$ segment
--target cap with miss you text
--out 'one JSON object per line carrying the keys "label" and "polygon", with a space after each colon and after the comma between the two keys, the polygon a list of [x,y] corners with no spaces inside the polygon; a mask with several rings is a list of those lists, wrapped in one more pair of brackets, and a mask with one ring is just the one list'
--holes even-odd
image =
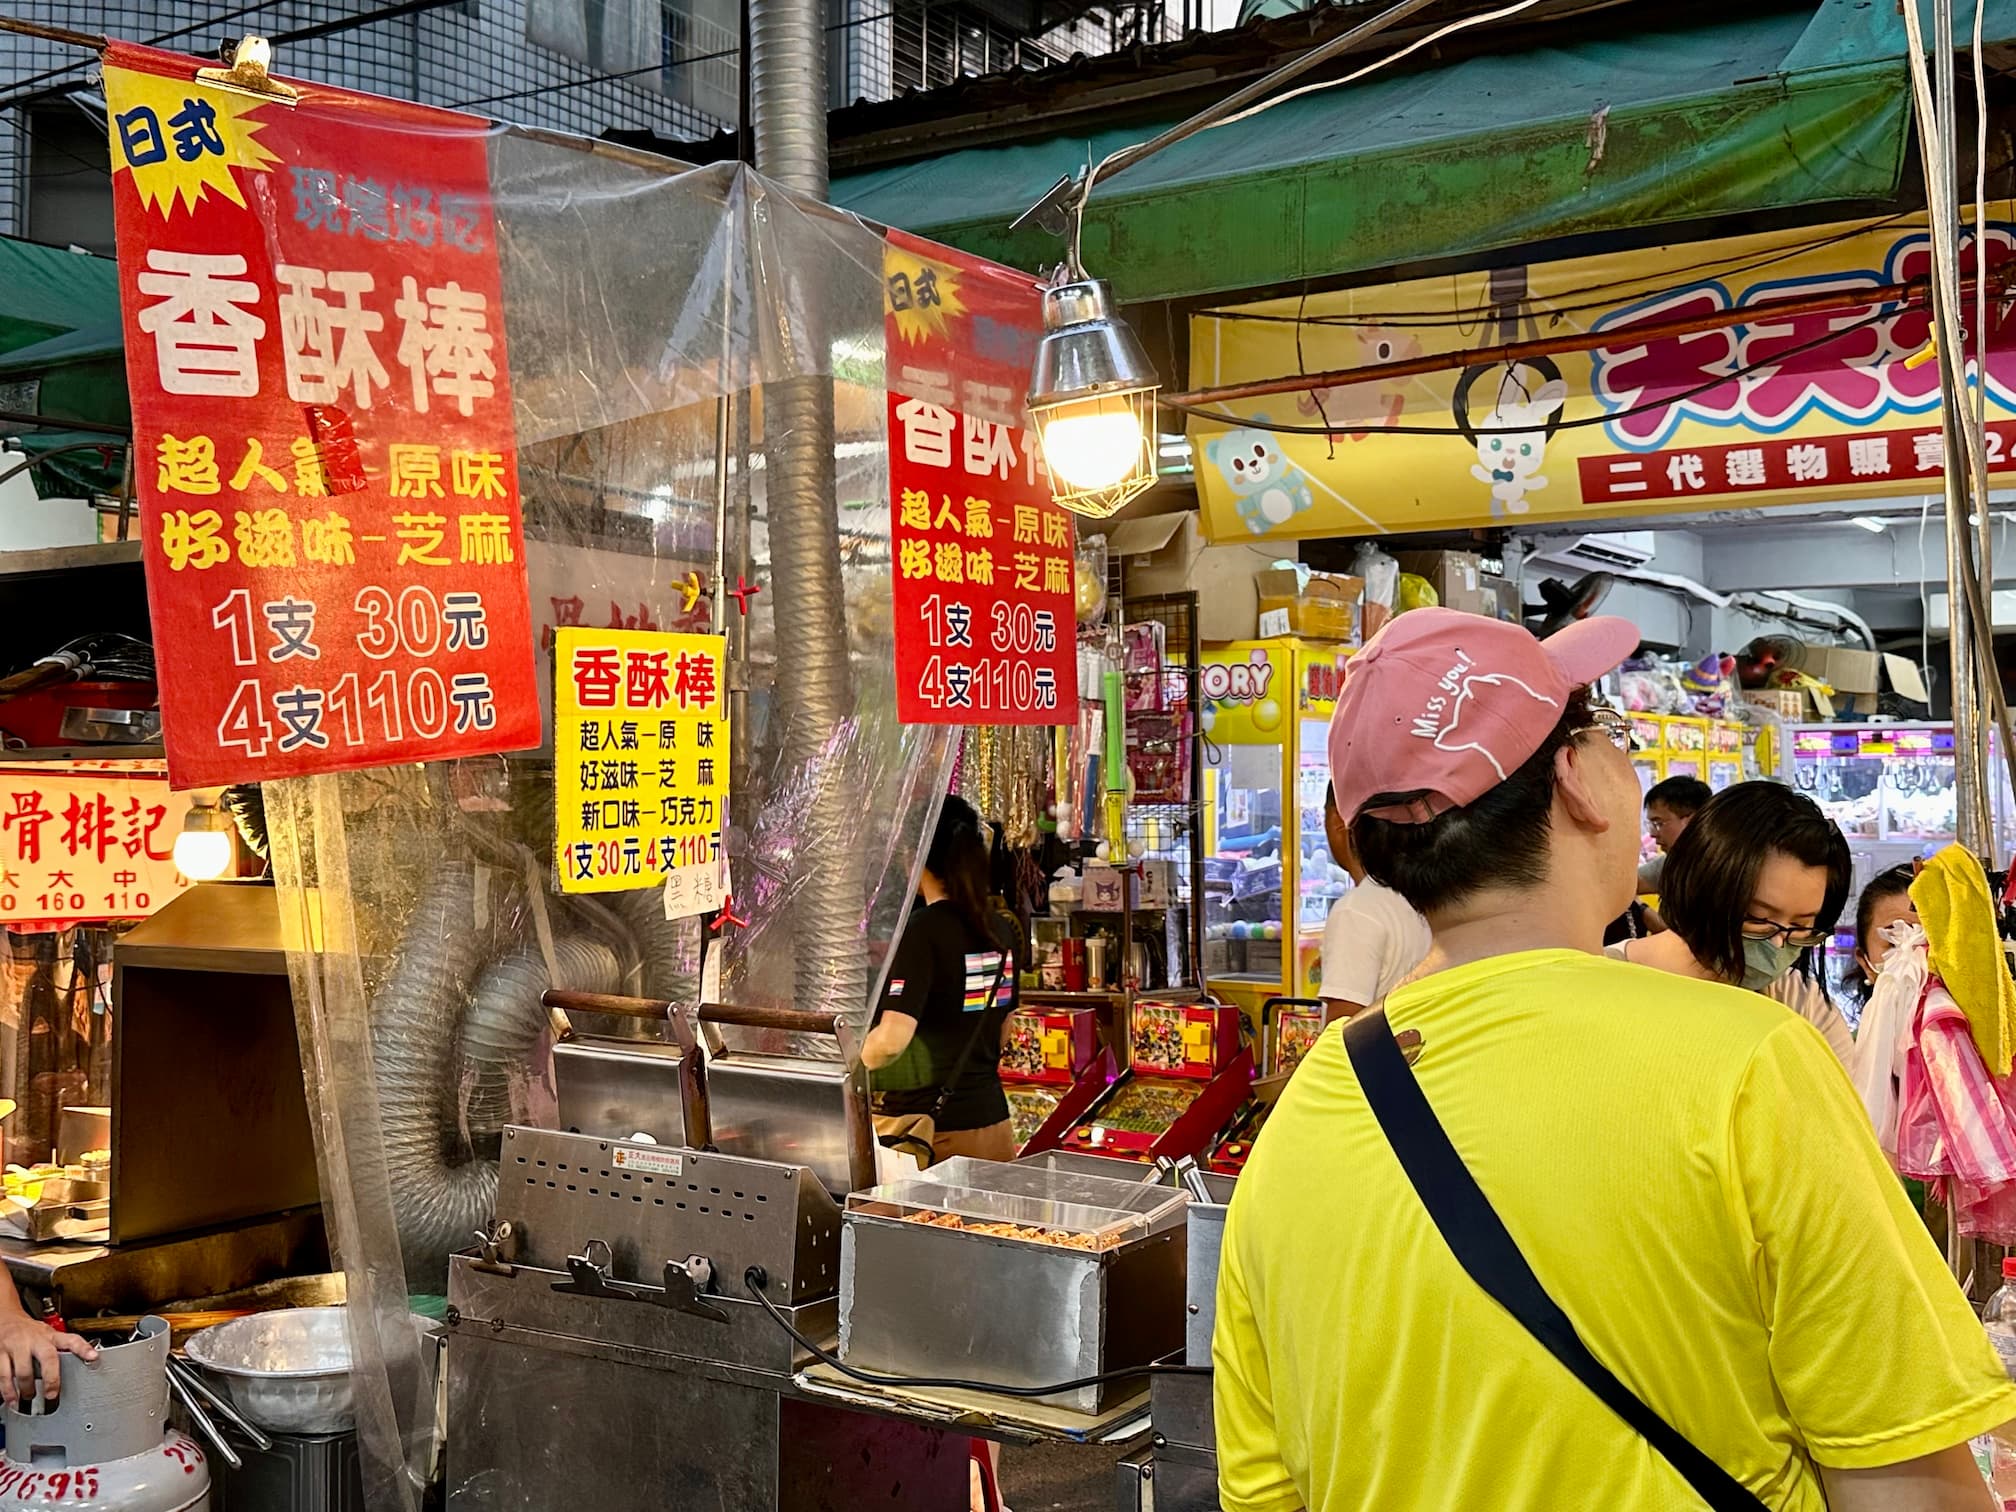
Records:
{"label": "cap with miss you text", "polygon": [[[1599,679],[1635,652],[1641,634],[1632,622],[1611,616],[1583,619],[1542,641],[1521,626],[1444,608],[1422,608],[1397,617],[1351,659],[1329,729],[1328,752],[1338,810],[1347,822],[1369,812],[1376,818],[1420,822],[1478,800],[1539,750],[1560,719],[1571,691]],[[1368,810],[1379,795],[1423,793],[1420,802]]]}

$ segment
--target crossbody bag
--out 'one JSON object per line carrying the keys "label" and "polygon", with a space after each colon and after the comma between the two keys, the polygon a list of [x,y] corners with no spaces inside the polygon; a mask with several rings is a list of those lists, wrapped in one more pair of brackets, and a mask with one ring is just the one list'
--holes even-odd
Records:
{"label": "crossbody bag", "polygon": [[1568,1316],[1546,1291],[1444,1131],[1389,1026],[1383,1008],[1351,1019],[1344,1032],[1347,1052],[1372,1111],[1419,1199],[1464,1271],[1591,1392],[1665,1458],[1714,1512],[1767,1512],[1766,1504],[1691,1442],[1602,1364],[1582,1341]]}
{"label": "crossbody bag", "polygon": [[[887,1147],[900,1149],[918,1160],[920,1168],[928,1167],[935,1160],[934,1142],[938,1120],[954,1092],[996,1008],[999,989],[1013,954],[1002,950],[1000,962],[989,981],[976,1024],[937,1093],[929,1112],[921,1114],[874,1114],[872,1120],[878,1140]],[[914,1086],[880,1090],[919,1090]],[[921,1034],[912,1040],[914,1046],[921,1038]]]}

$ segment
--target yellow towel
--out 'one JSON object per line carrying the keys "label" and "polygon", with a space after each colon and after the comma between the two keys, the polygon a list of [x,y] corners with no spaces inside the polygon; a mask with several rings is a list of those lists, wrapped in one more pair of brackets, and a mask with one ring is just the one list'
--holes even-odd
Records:
{"label": "yellow towel", "polygon": [[1909,890],[1928,939],[1930,964],[1967,1018],[1976,1045],[1990,1071],[1999,1076],[2009,1075],[2016,1056],[2016,984],[2012,981],[1997,929],[1998,910],[1981,863],[1972,853],[1957,844],[1947,847],[1928,862]]}

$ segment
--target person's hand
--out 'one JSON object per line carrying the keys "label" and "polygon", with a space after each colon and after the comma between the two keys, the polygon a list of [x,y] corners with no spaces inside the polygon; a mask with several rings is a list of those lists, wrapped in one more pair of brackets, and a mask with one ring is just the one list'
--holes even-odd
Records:
{"label": "person's hand", "polygon": [[0,1402],[11,1408],[33,1399],[38,1368],[44,1396],[53,1402],[60,1393],[60,1355],[67,1353],[87,1362],[97,1359],[99,1349],[78,1335],[57,1331],[20,1313],[0,1317]]}

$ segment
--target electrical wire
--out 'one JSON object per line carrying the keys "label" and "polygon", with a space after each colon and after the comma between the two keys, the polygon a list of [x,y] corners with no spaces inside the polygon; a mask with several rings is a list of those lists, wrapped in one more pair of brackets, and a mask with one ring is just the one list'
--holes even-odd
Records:
{"label": "electrical wire", "polygon": [[[1659,412],[1768,368],[1781,366],[1785,359],[1836,342],[1840,337],[1892,318],[1889,306],[1906,301],[1889,301],[1868,316],[1824,332],[1820,336],[1773,353],[1769,358],[1739,366],[1700,383],[1621,410],[1559,422],[1552,431],[1576,429],[1609,424],[1640,415]],[[1328,427],[1283,424],[1219,412],[1158,398],[1158,406],[1210,424],[1287,435],[1328,435]],[[1468,432],[1456,427],[1394,425],[1378,427],[1367,434],[1457,436],[1468,438],[1480,435],[1523,433],[1537,428],[1530,425],[1474,426]],[[1512,368],[1519,363],[1491,364]]]}
{"label": "electrical wire", "polygon": [[[1520,13],[1538,4],[1541,0],[1518,0],[1497,10],[1458,18],[1395,52],[1375,59],[1341,78],[1308,84],[1255,103],[1246,109],[1195,128],[1198,133],[1252,118],[1289,100],[1318,91],[1348,85],[1454,33]],[[1084,212],[1101,174],[1115,162],[1136,152],[1144,144],[1135,142],[1108,155],[1088,170],[1083,184],[1072,199],[1069,233],[1069,268],[1075,276],[1084,277],[1081,253]],[[1131,167],[1138,157],[1126,164]]]}
{"label": "electrical wire", "polygon": [[[275,46],[298,41],[312,40],[449,4],[455,0],[396,0],[362,14],[302,27],[273,35],[269,40]],[[149,38],[143,45],[152,47],[264,10],[283,5],[286,0],[258,0]],[[0,99],[0,113],[49,90],[35,90],[30,87],[97,63],[97,57],[89,57],[44,71],[9,85],[10,93]]]}
{"label": "electrical wire", "polygon": [[[1692,264],[1660,268],[1658,277],[1685,280],[1647,288],[1645,274],[1571,288],[1544,302],[1536,302],[1536,314],[1558,316],[1612,308],[1619,303],[1648,299],[1679,291],[1707,274],[1721,279],[1747,274],[1842,243],[1914,218],[1919,212],[1910,210],[1871,220],[1822,237],[1783,245],[1746,263],[1740,259],[1747,254],[1733,254]],[[1235,309],[1197,311],[1195,316],[1235,323],[1294,323],[1301,319],[1312,325],[1340,327],[1402,325],[1409,327],[1475,327],[1480,316],[1489,318],[1490,308],[1450,311],[1383,310],[1376,313],[1300,316]],[[2016,165],[2016,158],[1999,165],[1997,172]]]}
{"label": "electrical wire", "polygon": [[907,1377],[864,1371],[848,1365],[798,1330],[763,1290],[768,1274],[759,1266],[750,1266],[744,1273],[744,1284],[774,1322],[798,1345],[824,1364],[850,1378],[868,1385],[931,1389],[955,1389],[1016,1398],[1039,1399],[1114,1381],[1152,1375],[1208,1376],[1214,1372],[1210,1366],[1150,1364],[1113,1370],[1052,1385],[1033,1387],[1018,1387],[954,1378]]}

